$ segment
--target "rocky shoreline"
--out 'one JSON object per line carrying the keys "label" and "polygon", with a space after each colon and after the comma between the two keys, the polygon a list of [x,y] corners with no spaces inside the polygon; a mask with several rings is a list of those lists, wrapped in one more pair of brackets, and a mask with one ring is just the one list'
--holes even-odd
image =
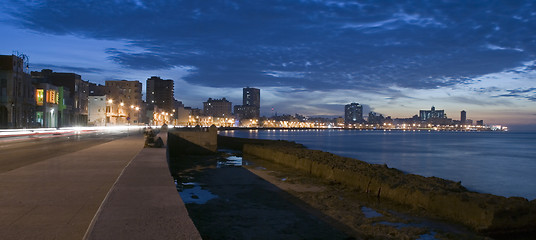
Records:
{"label": "rocky shoreline", "polygon": [[259,140],[235,138],[218,136],[218,144],[220,148],[242,150],[245,156],[251,156],[279,164],[289,168],[298,170],[304,174],[341,184],[354,189],[361,194],[380,201],[390,201],[417,210],[425,212],[432,216],[462,224],[478,232],[490,235],[529,234],[534,232],[536,228],[536,201],[517,197],[508,198],[489,194],[484,194],[468,191],[459,183],[433,177],[424,177],[412,174],[408,174],[384,165],[371,164],[354,159],[339,156],[325,152],[307,149],[302,145],[285,141]]}

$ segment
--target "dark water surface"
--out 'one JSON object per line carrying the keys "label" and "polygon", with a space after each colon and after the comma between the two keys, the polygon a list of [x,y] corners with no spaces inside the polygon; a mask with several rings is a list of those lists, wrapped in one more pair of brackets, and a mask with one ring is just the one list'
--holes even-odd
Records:
{"label": "dark water surface", "polygon": [[530,200],[536,199],[536,133],[506,132],[433,132],[423,131],[419,132],[387,131],[325,130],[230,130],[220,132],[219,135],[236,137],[295,141],[304,145],[311,149],[317,149],[340,155],[354,158],[371,163],[386,164],[390,167],[396,168],[406,172],[426,176],[434,176],[455,181],[461,181],[464,186],[473,191],[498,195],[509,197],[516,196],[524,197]]}

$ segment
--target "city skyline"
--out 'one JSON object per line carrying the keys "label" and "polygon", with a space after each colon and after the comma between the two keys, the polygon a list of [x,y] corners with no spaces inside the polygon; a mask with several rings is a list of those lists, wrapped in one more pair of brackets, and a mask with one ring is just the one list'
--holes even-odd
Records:
{"label": "city skyline", "polygon": [[534,36],[536,6],[528,0],[512,3],[482,1],[464,4],[434,2],[415,4],[411,2],[394,5],[373,2],[321,1],[304,1],[292,3],[244,2],[190,3],[169,3],[158,1],[117,1],[95,5],[81,1],[33,1],[29,3],[8,0],[1,3],[0,30],[9,38],[0,39],[0,53],[6,55],[18,50],[30,57],[30,70],[39,71],[46,67],[58,72],[74,72],[87,81],[103,84],[105,80],[137,80],[143,83],[150,75],[175,80],[175,98],[188,106],[201,108],[206,97],[225,98],[234,103],[241,103],[243,87],[250,86],[263,89],[261,115],[270,116],[272,107],[279,113],[342,116],[346,103],[357,102],[364,104],[363,114],[372,111],[395,117],[409,117],[432,106],[441,107],[450,118],[457,119],[461,110],[465,110],[471,119],[485,119],[487,123],[509,125],[536,125],[536,52]]}

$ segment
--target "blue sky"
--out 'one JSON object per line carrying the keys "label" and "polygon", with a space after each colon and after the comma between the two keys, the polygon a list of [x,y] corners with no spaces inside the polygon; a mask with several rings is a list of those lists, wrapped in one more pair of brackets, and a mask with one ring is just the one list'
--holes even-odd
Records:
{"label": "blue sky", "polygon": [[377,112],[396,117],[410,117],[422,109],[429,109],[432,105],[445,110],[449,118],[458,119],[460,110],[466,110],[470,119],[500,124],[536,124],[536,5],[530,1],[365,1],[310,0],[292,1],[229,1],[119,0],[99,1],[79,0],[29,1],[5,0],[0,3],[0,33],[0,54],[10,54],[15,50],[29,55],[31,70],[47,68],[60,72],[75,72],[91,82],[102,83],[106,80],[140,80],[144,85],[147,78],[154,75],[175,80],[175,96],[188,106],[199,107],[208,97],[217,98],[225,97],[237,104],[241,103],[242,87],[250,86],[261,88],[262,103],[261,114],[270,115],[272,106],[279,113],[341,116],[346,103],[358,102]]}

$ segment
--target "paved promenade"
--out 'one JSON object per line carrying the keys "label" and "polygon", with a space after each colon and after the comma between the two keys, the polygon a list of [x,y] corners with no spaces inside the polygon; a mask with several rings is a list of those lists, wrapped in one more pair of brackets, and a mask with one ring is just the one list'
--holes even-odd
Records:
{"label": "paved promenade", "polygon": [[[200,235],[189,216],[186,208],[175,187],[166,162],[166,148],[146,148],[139,153],[125,170],[103,204],[97,217],[88,234],[87,239],[103,240],[109,239],[201,239]],[[167,132],[157,135],[166,141]]]}
{"label": "paved promenade", "polygon": [[[170,234],[176,233],[177,227],[190,230],[188,237],[196,238],[197,231],[189,219],[186,211],[169,209],[175,207],[184,208],[177,192],[171,193],[174,189],[169,173],[159,176],[163,172],[156,169],[167,169],[165,158],[165,149],[144,149],[143,136],[139,135],[117,140],[53,158],[0,174],[0,239],[83,239],[85,235],[89,238],[97,235],[101,239],[109,238],[118,239],[136,239],[124,232],[133,233],[131,228],[142,225],[147,229],[137,232],[138,238],[157,239],[146,235],[160,231],[169,230]],[[107,233],[101,237],[100,221],[118,222],[104,216],[123,218],[121,224],[114,225],[117,231]],[[168,210],[184,214],[178,217],[182,222],[173,223],[174,219],[158,215]],[[129,199],[137,203],[127,202],[123,205],[113,205],[114,199]],[[155,219],[160,219],[160,228],[154,230]],[[160,205],[154,205],[155,201],[160,201]],[[130,212],[139,215],[126,214]],[[161,196],[160,191],[166,192]]]}

